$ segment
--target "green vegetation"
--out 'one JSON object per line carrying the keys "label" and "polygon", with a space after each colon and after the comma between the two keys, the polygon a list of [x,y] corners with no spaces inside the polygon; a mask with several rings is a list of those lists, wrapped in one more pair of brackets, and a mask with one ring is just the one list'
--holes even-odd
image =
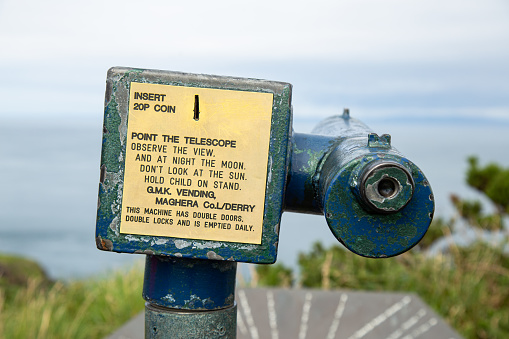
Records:
{"label": "green vegetation", "polygon": [[491,200],[497,209],[497,214],[509,213],[509,168],[505,169],[496,164],[492,163],[489,164],[484,167],[480,168],[476,157],[470,157],[468,160],[470,166],[467,172],[467,184],[476,189],[480,192],[486,195],[487,198]]}
{"label": "green vegetation", "polygon": [[91,280],[66,283],[49,281],[38,265],[28,260],[12,257],[0,256],[0,338],[102,338],[110,333],[143,309],[144,303],[141,294],[143,278],[140,264],[127,272],[116,272],[111,276]]}
{"label": "green vegetation", "polygon": [[[457,211],[457,217],[450,220],[436,219],[419,245],[405,254],[389,259],[370,259],[357,256],[339,246],[325,248],[319,244],[315,244],[309,253],[301,253],[299,257],[299,266],[301,275],[294,285],[306,287],[329,289],[348,289],[380,291],[400,291],[415,292],[438,313],[442,315],[448,323],[466,338],[509,338],[509,258],[503,250],[503,246],[509,243],[506,232],[506,242],[498,247],[479,241],[466,248],[457,247],[451,240],[448,252],[431,258],[426,252],[436,239],[451,236],[460,218],[476,230],[498,231],[503,230],[503,222],[509,211],[509,170],[494,164],[480,167],[476,158],[470,158],[466,182],[493,202],[495,212],[488,214],[484,214],[481,202],[463,200],[456,196],[451,196],[451,200]],[[292,270],[282,265],[276,266],[262,266],[257,269],[258,285],[279,286],[286,281],[292,281],[293,274]]]}
{"label": "green vegetation", "polygon": [[378,291],[402,291],[415,292],[436,311],[444,317],[449,324],[467,338],[507,338],[509,333],[509,259],[501,250],[482,243],[478,243],[468,248],[451,247],[451,252],[447,255],[428,258],[422,253],[412,251],[391,259],[383,260],[367,259],[353,254],[337,246],[326,249],[319,244],[315,244],[311,252],[300,256],[299,263],[302,273],[300,284],[305,287],[356,289]]}
{"label": "green vegetation", "polygon": [[293,274],[292,269],[288,268],[281,263],[277,263],[273,265],[260,265],[256,267],[256,271],[257,277],[256,284],[263,286],[268,286],[291,287],[293,280]]}
{"label": "green vegetation", "polygon": [[34,280],[38,280],[41,282],[41,286],[48,287],[52,282],[46,278],[45,274],[38,264],[30,260],[13,256],[4,255],[0,255],[0,301],[3,300],[2,296],[7,299],[3,302],[11,302],[19,288],[26,288],[29,279]]}

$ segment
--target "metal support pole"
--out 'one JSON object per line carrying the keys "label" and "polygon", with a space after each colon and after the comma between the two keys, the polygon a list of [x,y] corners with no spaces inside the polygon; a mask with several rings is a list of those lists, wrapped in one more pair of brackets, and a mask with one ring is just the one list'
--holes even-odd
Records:
{"label": "metal support pole", "polygon": [[235,296],[236,262],[164,257],[151,255],[147,255],[146,262],[143,296],[146,301],[145,316],[145,338],[236,338],[236,309]]}

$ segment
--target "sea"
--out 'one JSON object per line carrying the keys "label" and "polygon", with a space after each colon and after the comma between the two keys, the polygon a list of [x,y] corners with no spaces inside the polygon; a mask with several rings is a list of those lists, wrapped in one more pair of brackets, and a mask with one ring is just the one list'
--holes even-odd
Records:
{"label": "sea", "polygon": [[[11,116],[0,118],[0,253],[14,254],[33,259],[40,263],[50,277],[57,279],[72,280],[105,275],[112,270],[125,268],[145,259],[143,255],[105,252],[98,250],[95,244],[95,229],[102,132],[102,116],[71,116],[63,116],[18,118]],[[402,153],[421,168],[431,184],[436,200],[436,216],[447,218],[454,216],[454,210],[449,200],[451,193],[470,199],[477,198],[487,202],[483,197],[465,184],[465,174],[467,167],[467,158],[472,155],[478,156],[482,165],[493,161],[509,168],[509,123],[505,121],[487,120],[394,119],[390,120],[374,119],[374,121],[363,121],[377,134],[389,133],[392,137],[392,144]],[[278,262],[296,268],[299,253],[309,251],[314,243],[318,241],[327,246],[338,243],[329,229],[323,216],[289,213],[284,212],[282,219],[278,255]],[[294,131],[308,133],[322,119],[309,117],[294,120]]]}

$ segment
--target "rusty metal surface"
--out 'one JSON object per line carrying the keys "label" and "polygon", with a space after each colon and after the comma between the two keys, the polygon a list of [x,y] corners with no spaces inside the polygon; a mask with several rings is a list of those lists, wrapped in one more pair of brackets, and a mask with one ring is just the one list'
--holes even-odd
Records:
{"label": "rusty metal surface", "polygon": [[179,310],[170,310],[156,307],[148,303],[145,305],[145,339],[214,339],[218,338],[225,339],[229,339],[236,338],[236,320],[237,306],[235,305],[224,309],[212,311],[192,312],[187,312]]}

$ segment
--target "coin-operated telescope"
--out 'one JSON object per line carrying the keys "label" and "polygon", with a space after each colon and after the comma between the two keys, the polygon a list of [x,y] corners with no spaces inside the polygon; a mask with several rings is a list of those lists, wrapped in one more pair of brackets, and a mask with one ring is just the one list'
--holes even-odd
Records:
{"label": "coin-operated telescope", "polygon": [[108,71],[106,93],[96,235],[97,247],[104,251],[147,254],[143,295],[146,301],[145,330],[147,338],[197,338],[234,337],[236,332],[235,278],[237,262],[268,264],[276,262],[282,211],[323,214],[334,236],[351,251],[366,257],[383,258],[401,254],[416,245],[427,231],[433,217],[434,203],[430,186],[420,169],[391,146],[390,136],[373,134],[366,125],[351,117],[346,109],[342,116],[330,117],[319,124],[311,134],[294,133],[292,129],[291,84],[281,82],[125,68],[113,68]]}

